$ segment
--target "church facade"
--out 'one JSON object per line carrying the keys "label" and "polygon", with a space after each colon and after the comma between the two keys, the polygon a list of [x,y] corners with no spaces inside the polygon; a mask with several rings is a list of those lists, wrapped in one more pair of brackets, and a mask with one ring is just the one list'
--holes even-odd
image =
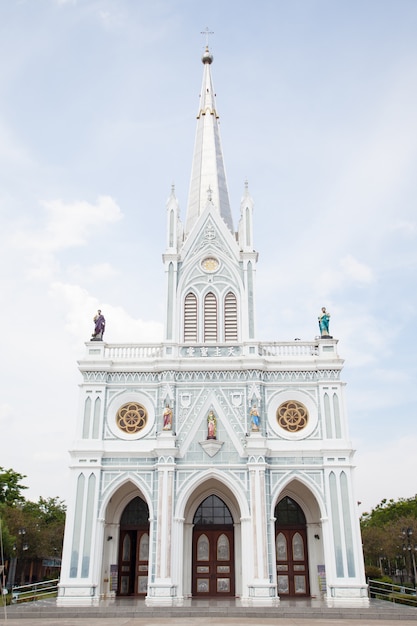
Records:
{"label": "church facade", "polygon": [[174,188],[168,200],[166,249],[163,257],[166,279],[166,319],[164,340],[158,344],[107,344],[100,334],[86,344],[86,353],[79,365],[82,378],[76,440],[70,453],[72,492],[68,507],[58,605],[93,605],[104,597],[142,596],[149,606],[181,606],[191,598],[238,598],[242,605],[274,606],[285,598],[325,597],[330,604],[348,600],[366,605],[367,599],[358,516],[353,481],[353,451],[350,443],[338,343],[325,330],[310,342],[259,342],[256,337],[255,312],[255,282],[257,258],[253,238],[253,202],[246,183],[241,203],[238,230],[234,229],[226,180],[211,73],[212,55],[206,47],[187,213],[183,224]]}

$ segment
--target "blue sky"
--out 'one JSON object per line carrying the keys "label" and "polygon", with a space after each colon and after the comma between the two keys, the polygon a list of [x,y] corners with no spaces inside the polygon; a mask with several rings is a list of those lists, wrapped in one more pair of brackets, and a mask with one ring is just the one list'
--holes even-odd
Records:
{"label": "blue sky", "polygon": [[209,42],[215,59],[212,67],[230,195],[236,225],[245,178],[255,202],[255,246],[260,254],[257,276],[257,323],[259,340],[314,339],[321,305],[331,312],[331,332],[339,341],[339,353],[346,361],[344,372],[351,439],[357,451],[357,496],[366,511],[384,498],[412,497],[417,491],[416,371],[417,281],[417,111],[417,3],[413,0],[258,0],[250,3],[216,0],[206,3],[184,0],[0,0],[0,318],[3,356],[0,394],[1,464],[27,475],[28,497],[67,496],[68,452],[75,431],[80,377],[76,364],[92,331],[91,317],[100,306],[107,317],[107,342],[160,340],[164,321],[165,285],[161,256],[165,246],[165,203],[174,182],[184,217],[188,190],[205,39],[200,33],[208,26],[214,33]]}

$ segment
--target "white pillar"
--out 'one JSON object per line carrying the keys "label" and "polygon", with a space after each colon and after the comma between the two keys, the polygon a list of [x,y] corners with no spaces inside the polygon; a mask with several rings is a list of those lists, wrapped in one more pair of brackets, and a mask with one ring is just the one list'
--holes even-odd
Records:
{"label": "white pillar", "polygon": [[174,473],[176,465],[172,462],[165,462],[165,458],[160,458],[158,465],[157,519],[156,522],[156,563],[155,578],[148,585],[148,594],[146,600],[147,606],[173,606],[176,594],[176,590],[172,580],[172,560],[173,546],[172,542],[173,524]]}

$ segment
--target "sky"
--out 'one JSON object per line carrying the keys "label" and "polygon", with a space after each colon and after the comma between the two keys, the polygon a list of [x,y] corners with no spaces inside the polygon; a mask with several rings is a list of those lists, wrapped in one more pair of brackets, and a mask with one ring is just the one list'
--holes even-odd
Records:
{"label": "sky", "polygon": [[0,318],[2,362],[0,385],[0,466],[25,474],[26,498],[69,497],[69,449],[75,436],[80,376],[77,366],[92,331],[92,318],[99,307],[107,319],[107,343],[161,341],[165,307],[165,281],[162,260],[166,239],[166,202],[173,184],[185,217],[202,71],[201,57],[207,39],[201,33],[209,27],[212,69],[232,211],[236,227],[245,179],[255,203],[254,235],[258,258],[256,297],[258,339],[264,341],[313,340],[318,333],[317,317],[323,305],[331,312],[330,331],[345,362],[346,401],[351,441],[356,451],[356,493],[360,512],[368,511],[384,498],[412,498],[417,492],[416,328],[417,322],[417,3],[413,0],[227,0],[36,0],[0,0]]}

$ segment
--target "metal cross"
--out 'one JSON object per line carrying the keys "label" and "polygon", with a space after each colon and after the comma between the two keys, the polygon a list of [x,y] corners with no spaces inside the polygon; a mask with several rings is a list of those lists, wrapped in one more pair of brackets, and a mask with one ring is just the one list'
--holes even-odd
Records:
{"label": "metal cross", "polygon": [[203,30],[200,34],[201,34],[206,36],[206,46],[208,49],[209,37],[209,36],[214,34],[214,32],[209,30],[209,29],[207,26],[204,32]]}

